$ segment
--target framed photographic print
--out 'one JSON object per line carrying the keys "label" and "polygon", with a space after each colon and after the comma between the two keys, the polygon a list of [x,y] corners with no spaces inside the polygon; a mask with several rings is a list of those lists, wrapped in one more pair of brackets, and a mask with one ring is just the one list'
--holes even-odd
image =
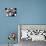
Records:
{"label": "framed photographic print", "polygon": [[5,8],[5,12],[6,16],[16,16],[17,12],[17,9],[15,8]]}
{"label": "framed photographic print", "polygon": [[38,41],[46,41],[46,25],[43,24],[43,25],[34,24],[36,25],[32,24],[33,25],[29,24],[20,24],[19,26],[18,24],[18,29],[19,31],[18,32],[19,36],[18,36],[20,40],[18,41],[25,39],[25,40]]}

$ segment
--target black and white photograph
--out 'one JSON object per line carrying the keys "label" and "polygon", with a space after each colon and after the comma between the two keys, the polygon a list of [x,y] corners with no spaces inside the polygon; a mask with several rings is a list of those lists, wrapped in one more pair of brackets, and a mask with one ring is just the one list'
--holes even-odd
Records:
{"label": "black and white photograph", "polygon": [[41,45],[44,45],[42,43],[44,43],[45,42],[46,44],[46,25],[35,25],[31,24],[33,25],[29,24],[21,24],[19,25],[18,26],[18,35],[20,46],[29,46],[33,45],[34,46],[34,44],[38,45],[39,43],[39,46],[40,46],[40,44],[41,42]]}
{"label": "black and white photograph", "polygon": [[17,12],[16,14],[17,11],[16,10],[18,9],[14,8],[5,8],[5,12],[6,16],[16,16]]}

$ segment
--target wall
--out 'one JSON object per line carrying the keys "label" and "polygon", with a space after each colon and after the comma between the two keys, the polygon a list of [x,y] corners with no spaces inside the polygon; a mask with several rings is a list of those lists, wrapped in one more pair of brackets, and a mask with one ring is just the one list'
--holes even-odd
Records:
{"label": "wall", "polygon": [[[1,0],[0,3],[0,44],[7,44],[8,42],[7,35],[8,37],[9,32],[16,32],[16,35],[18,31],[17,28],[17,24],[46,24],[46,0]],[[17,16],[15,17],[6,17],[4,13],[4,8],[5,8],[9,7],[7,8],[12,7],[16,7],[17,9]],[[17,40],[16,38],[16,42],[17,44]]]}

